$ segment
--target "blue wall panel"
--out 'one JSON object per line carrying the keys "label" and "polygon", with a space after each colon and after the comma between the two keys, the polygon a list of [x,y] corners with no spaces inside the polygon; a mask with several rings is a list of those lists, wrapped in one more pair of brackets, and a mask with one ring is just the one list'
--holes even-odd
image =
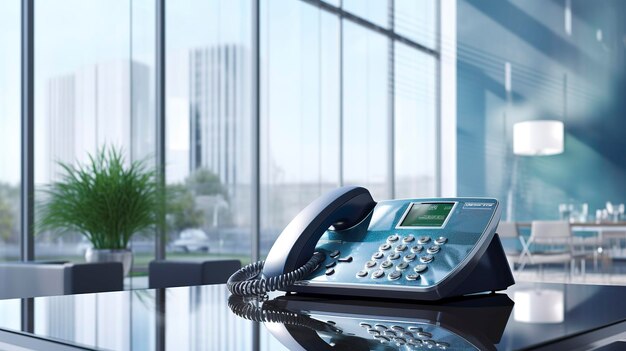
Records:
{"label": "blue wall panel", "polygon": [[[566,30],[565,0],[517,0],[511,1],[459,0],[457,13],[458,47],[457,53],[458,125],[458,192],[460,196],[492,196],[500,199],[514,220],[558,219],[558,203],[588,203],[591,214],[598,208],[604,208],[606,200],[615,203],[626,203],[626,86],[624,63],[626,44],[626,2],[615,0],[571,0],[571,33]],[[536,119],[557,119],[565,122],[565,152],[560,155],[540,157],[519,157],[512,154],[512,131],[514,122]],[[508,61],[511,68],[511,91],[505,89],[505,65]]]}

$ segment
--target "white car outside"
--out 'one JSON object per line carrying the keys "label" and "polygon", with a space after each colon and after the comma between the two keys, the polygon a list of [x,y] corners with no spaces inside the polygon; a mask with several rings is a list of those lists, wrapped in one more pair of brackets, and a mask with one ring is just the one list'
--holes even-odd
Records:
{"label": "white car outside", "polygon": [[201,251],[208,252],[209,248],[208,236],[202,229],[196,228],[189,228],[181,231],[179,239],[175,240],[172,244],[174,247],[179,248],[186,252],[193,251]]}

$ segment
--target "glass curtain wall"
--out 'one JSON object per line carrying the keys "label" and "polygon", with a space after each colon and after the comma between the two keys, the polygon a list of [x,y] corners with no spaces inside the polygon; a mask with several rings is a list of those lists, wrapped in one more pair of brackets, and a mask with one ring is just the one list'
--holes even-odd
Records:
{"label": "glass curtain wall", "polygon": [[[437,77],[438,72],[436,1],[343,0],[343,7],[336,1],[299,1],[281,2],[261,0],[261,151],[261,256],[266,255],[279,233],[300,210],[323,192],[340,185],[359,185],[367,187],[375,198],[436,196],[436,186],[438,148],[437,129],[438,110]],[[399,22],[395,31],[393,18]]]}
{"label": "glass curtain wall", "polygon": [[168,215],[167,259],[185,258],[232,257],[246,262],[250,260],[251,232],[250,217],[252,205],[250,201],[251,171],[251,112],[250,108],[251,94],[251,2],[242,0],[195,0],[186,2],[168,1],[166,7],[166,171]]}
{"label": "glass curtain wall", "polygon": [[[90,155],[107,146],[122,150],[127,165],[133,160],[146,160],[148,165],[153,164],[154,146],[154,73],[154,49],[150,43],[154,43],[153,28],[153,3],[148,1],[111,0],[64,0],[52,2],[35,1],[35,168],[36,202],[43,199],[42,189],[50,183],[61,180],[64,173],[61,163],[75,165],[88,163]],[[90,243],[79,233],[38,232],[35,237],[35,255],[38,260],[55,259],[81,261]],[[144,266],[154,255],[154,233],[134,237],[132,245],[135,256],[135,269]]]}
{"label": "glass curtain wall", "polygon": [[21,9],[19,0],[9,0],[0,2],[0,92],[0,139],[4,143],[0,153],[0,261],[14,261],[20,259],[20,154],[21,140],[20,125],[21,115],[20,111],[21,81],[20,73],[21,65],[20,44],[21,24],[20,17]]}
{"label": "glass curtain wall", "polygon": [[266,254],[280,231],[301,209],[322,193],[337,186],[339,182],[339,132],[339,81],[339,18],[301,1],[281,2],[263,0],[261,10],[261,187],[261,247],[262,255]]}
{"label": "glass curtain wall", "polygon": [[[265,254],[281,230],[306,204],[327,190],[346,184],[368,186],[376,198],[437,195],[437,34],[436,1],[329,1],[297,0],[284,2],[261,0],[260,5],[260,171],[261,255]],[[185,2],[166,2],[166,116],[167,250],[168,258],[234,257],[249,262],[251,249],[252,177],[252,113],[252,1],[192,0]],[[61,178],[62,170],[58,162],[83,163],[104,144],[123,148],[127,161],[145,159],[152,163],[157,143],[155,131],[155,6],[152,0],[63,0],[59,3],[35,2],[35,163],[36,201],[42,199],[41,187]],[[44,231],[36,234],[36,258],[80,261],[89,243],[78,233],[57,234]],[[0,169],[0,215],[5,194],[19,194],[19,155],[0,152],[2,163],[16,166]],[[16,97],[1,96],[0,117],[18,131],[18,69],[12,69],[0,82],[10,86]],[[155,237],[149,234],[132,241],[137,268],[154,258]],[[0,260],[18,253],[18,221],[13,221],[0,250]],[[2,27],[18,27],[19,1],[4,2]],[[11,40],[10,30],[2,30],[0,45],[9,52],[18,52],[19,30]],[[19,133],[3,128],[7,140],[19,148]],[[17,66],[20,58],[3,55],[0,60],[15,60],[1,67]],[[13,200],[7,212],[16,214],[20,202]]]}

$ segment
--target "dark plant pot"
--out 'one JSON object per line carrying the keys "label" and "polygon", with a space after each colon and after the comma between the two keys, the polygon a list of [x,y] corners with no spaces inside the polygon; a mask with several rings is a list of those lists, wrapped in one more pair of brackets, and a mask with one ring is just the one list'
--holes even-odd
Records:
{"label": "dark plant pot", "polygon": [[85,257],[86,261],[91,263],[94,262],[119,262],[123,264],[123,269],[124,277],[128,276],[131,270],[133,262],[133,257],[132,250],[128,249],[119,249],[115,250],[109,249],[96,249],[90,248],[86,250]]}

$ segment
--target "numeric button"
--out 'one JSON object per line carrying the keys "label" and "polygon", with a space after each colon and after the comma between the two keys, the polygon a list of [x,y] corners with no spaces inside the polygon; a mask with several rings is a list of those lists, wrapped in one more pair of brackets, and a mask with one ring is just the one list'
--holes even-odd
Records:
{"label": "numeric button", "polygon": [[409,235],[405,237],[404,236],[403,240],[405,243],[409,243],[414,241],[415,239],[416,238],[412,235]]}
{"label": "numeric button", "polygon": [[388,268],[392,267],[393,265],[393,263],[389,261],[383,261],[385,262],[381,263],[381,267],[385,269]]}
{"label": "numeric button", "polygon": [[393,271],[395,272],[391,272],[388,277],[391,280],[395,280],[399,279],[402,275],[402,273],[398,271]]}
{"label": "numeric button", "polygon": [[427,236],[423,236],[419,238],[418,241],[419,244],[424,244],[428,243],[431,239],[431,238]]}
{"label": "numeric button", "polygon": [[405,256],[404,255],[404,260],[407,262],[411,262],[415,260],[416,258],[416,254],[414,253],[410,253],[412,254],[409,254]]}
{"label": "numeric button", "polygon": [[381,252],[376,252],[372,257],[372,259],[379,259],[384,257],[384,254]]}
{"label": "numeric button", "polygon": [[429,255],[424,256],[420,257],[420,261],[424,263],[428,263],[433,261],[434,257],[435,256]]}
{"label": "numeric button", "polygon": [[401,245],[396,246],[395,250],[399,252],[405,251],[407,249],[407,245],[403,244],[399,244]]}
{"label": "numeric button", "polygon": [[417,246],[413,246],[411,249],[412,252],[417,253],[421,252],[423,250],[423,246],[421,245],[416,245]]}
{"label": "numeric button", "polygon": [[428,268],[428,266],[424,264],[419,264],[414,267],[414,271],[418,273],[421,273],[427,270]]}
{"label": "numeric button", "polygon": [[386,273],[382,270],[378,270],[372,273],[372,278],[377,279],[383,277],[385,274]]}
{"label": "numeric button", "polygon": [[376,266],[377,262],[372,260],[368,261],[367,261],[365,265],[366,267],[367,268],[371,268],[375,266]]}
{"label": "numeric button", "polygon": [[368,275],[368,272],[364,270],[360,270],[362,271],[357,272],[357,276],[360,277],[364,277]]}
{"label": "numeric button", "polygon": [[380,245],[379,249],[383,251],[389,250],[391,247],[391,245],[387,243]]}
{"label": "numeric button", "polygon": [[403,270],[407,268],[409,264],[407,262],[403,262],[399,264],[396,267],[396,269],[401,270]]}
{"label": "numeric button", "polygon": [[390,260],[395,260],[399,258],[400,258],[400,254],[396,253],[393,253],[388,256],[389,261]]}
{"label": "numeric button", "polygon": [[420,275],[418,274],[410,274],[406,276],[406,279],[410,281],[414,281],[420,278]]}
{"label": "numeric button", "polygon": [[448,239],[446,237],[440,236],[439,238],[435,239],[435,243],[438,245],[442,245],[446,243]]}
{"label": "numeric button", "polygon": [[399,236],[398,234],[394,234],[392,235],[391,235],[386,239],[390,242],[397,242],[395,241],[399,240]]}
{"label": "numeric button", "polygon": [[427,252],[430,254],[434,254],[439,252],[440,251],[440,247],[437,245],[436,245],[429,247],[427,250]]}

